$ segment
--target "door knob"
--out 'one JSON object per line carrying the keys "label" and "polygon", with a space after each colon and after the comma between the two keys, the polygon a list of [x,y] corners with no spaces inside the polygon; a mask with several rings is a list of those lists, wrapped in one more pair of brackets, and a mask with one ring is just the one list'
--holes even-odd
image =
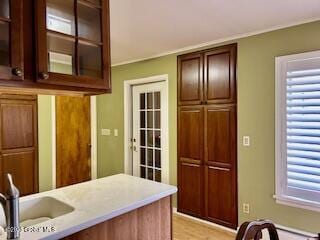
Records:
{"label": "door knob", "polygon": [[48,79],[49,78],[49,74],[45,72],[40,72],[39,75],[40,78],[44,80]]}
{"label": "door knob", "polygon": [[12,74],[16,76],[20,77],[24,74],[23,73],[22,69],[17,67],[18,68],[13,68],[12,70]]}

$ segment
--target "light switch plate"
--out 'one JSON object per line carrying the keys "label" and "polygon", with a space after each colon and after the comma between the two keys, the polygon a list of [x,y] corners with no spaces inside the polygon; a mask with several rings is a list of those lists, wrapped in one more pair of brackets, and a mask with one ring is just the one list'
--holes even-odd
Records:
{"label": "light switch plate", "polygon": [[111,133],[110,129],[101,129],[101,135],[105,136],[109,136]]}
{"label": "light switch plate", "polygon": [[250,137],[248,136],[243,136],[243,146],[247,146],[246,147],[250,146]]}
{"label": "light switch plate", "polygon": [[118,135],[118,129],[114,129],[114,136],[117,137]]}
{"label": "light switch plate", "polygon": [[243,213],[248,214],[250,214],[250,207],[249,203],[244,203],[243,206]]}

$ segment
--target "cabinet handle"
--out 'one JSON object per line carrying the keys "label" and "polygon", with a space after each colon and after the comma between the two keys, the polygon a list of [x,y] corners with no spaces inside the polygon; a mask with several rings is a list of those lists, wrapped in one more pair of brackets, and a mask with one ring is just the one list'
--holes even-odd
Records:
{"label": "cabinet handle", "polygon": [[20,77],[24,74],[23,73],[22,69],[17,67],[18,68],[13,68],[12,70],[12,74],[16,76]]}
{"label": "cabinet handle", "polygon": [[44,80],[45,80],[49,78],[49,74],[44,72],[40,72],[42,73],[39,73],[39,77]]}

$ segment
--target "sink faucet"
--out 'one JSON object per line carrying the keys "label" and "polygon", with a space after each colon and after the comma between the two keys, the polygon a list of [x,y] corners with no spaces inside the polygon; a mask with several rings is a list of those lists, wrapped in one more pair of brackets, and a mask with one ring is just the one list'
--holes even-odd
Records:
{"label": "sink faucet", "polygon": [[0,193],[0,201],[3,207],[6,218],[7,227],[6,229],[7,235],[7,239],[18,239],[20,236],[19,214],[19,191],[15,185],[13,184],[12,175],[8,173],[7,176],[9,187],[5,195],[4,197],[4,195]]}

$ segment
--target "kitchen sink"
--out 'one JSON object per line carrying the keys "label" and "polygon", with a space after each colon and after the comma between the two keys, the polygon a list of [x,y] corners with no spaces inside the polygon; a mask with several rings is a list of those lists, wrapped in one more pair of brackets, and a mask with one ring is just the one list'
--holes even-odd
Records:
{"label": "kitchen sink", "polygon": [[[75,209],[67,204],[52,197],[42,197],[40,198],[36,198],[31,200],[25,201],[20,202],[20,225],[26,227],[31,226],[48,220],[53,219],[71,212]],[[0,218],[0,225],[5,227],[5,219],[3,211],[1,211]]]}

